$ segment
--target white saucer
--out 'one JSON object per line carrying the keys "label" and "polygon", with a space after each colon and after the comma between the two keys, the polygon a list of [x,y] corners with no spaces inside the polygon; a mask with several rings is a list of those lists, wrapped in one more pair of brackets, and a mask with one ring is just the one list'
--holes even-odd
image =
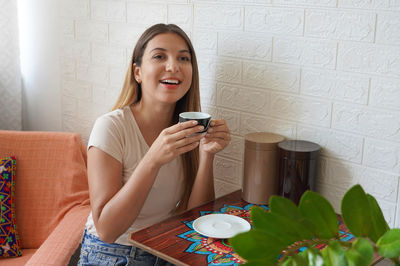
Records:
{"label": "white saucer", "polygon": [[230,238],[236,235],[236,234],[249,231],[251,227],[249,223],[244,219],[237,216],[226,214],[210,214],[199,217],[193,223],[193,227],[195,231],[205,236],[215,238]]}

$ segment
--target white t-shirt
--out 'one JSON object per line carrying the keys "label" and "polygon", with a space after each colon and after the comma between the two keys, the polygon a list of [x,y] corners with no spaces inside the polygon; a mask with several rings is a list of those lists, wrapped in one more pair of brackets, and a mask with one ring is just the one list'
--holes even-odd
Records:
{"label": "white t-shirt", "polygon": [[[137,124],[131,109],[127,106],[122,109],[115,110],[104,115],[98,118],[95,123],[90,136],[88,144],[88,149],[92,146],[96,147],[100,149],[113,157],[122,164],[122,175],[123,185],[130,178],[137,165],[147,152],[149,148]],[[119,244],[130,245],[128,241],[129,233],[151,225],[163,220],[169,217],[175,209],[183,193],[184,188],[183,183],[183,174],[180,156],[172,161],[166,164],[161,167],[149,194],[139,214],[134,222],[126,232],[120,236],[115,242]],[[86,229],[90,234],[98,236],[92,217],[92,213],[90,213],[86,225]],[[115,219],[120,219],[116,216]]]}

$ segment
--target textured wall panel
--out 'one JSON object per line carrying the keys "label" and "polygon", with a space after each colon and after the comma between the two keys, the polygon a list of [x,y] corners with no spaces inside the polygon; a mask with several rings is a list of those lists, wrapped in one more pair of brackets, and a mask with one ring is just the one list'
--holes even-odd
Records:
{"label": "textured wall panel", "polygon": [[299,91],[300,73],[300,68],[284,66],[284,67],[277,65],[270,64],[266,64],[250,61],[245,61],[243,64],[243,81],[244,85],[249,85],[256,86],[262,88],[287,92],[296,93]]}
{"label": "textured wall panel", "polygon": [[304,17],[304,10],[300,9],[282,8],[270,8],[250,7],[246,7],[245,12],[246,19],[245,23],[245,30],[255,32],[266,32],[278,34],[300,35],[303,33]]}
{"label": "textured wall panel", "polygon": [[338,69],[348,71],[382,75],[400,78],[400,46],[376,45],[346,42],[339,45],[338,54]]}
{"label": "textured wall panel", "polygon": [[279,63],[298,64],[300,65],[317,67],[321,68],[334,69],[335,67],[337,48],[337,43],[332,41],[310,39],[296,38],[274,38],[274,44],[273,61]]}
{"label": "textured wall panel", "polygon": [[344,73],[339,73],[336,71],[326,71],[304,70],[302,73],[302,94],[320,97],[337,101],[345,101],[362,104],[367,104],[368,99],[369,77],[360,75]]}
{"label": "textured wall panel", "polygon": [[383,108],[393,108],[400,109],[400,79],[391,79],[385,78],[373,77],[371,81],[371,92],[370,103],[371,105]]}
{"label": "textured wall panel", "polygon": [[18,32],[17,5],[17,0],[0,0],[0,83],[0,129],[17,130],[21,130],[22,126],[22,110],[21,87],[21,79],[19,55]]}
{"label": "textured wall panel", "polygon": [[194,26],[201,28],[222,29],[237,30],[241,30],[243,27],[243,8],[239,7],[232,6],[228,4],[224,6],[196,5],[194,7]]}
{"label": "textured wall panel", "polygon": [[363,142],[363,138],[355,135],[343,133],[339,131],[335,131],[328,129],[307,127],[299,126],[297,129],[297,138],[312,141],[319,144],[322,148],[321,154],[330,157],[338,159],[342,159],[348,161],[356,163],[361,163],[362,158]]}
{"label": "textured wall panel", "polygon": [[334,11],[306,10],[306,18],[307,23],[305,29],[305,35],[320,38],[327,38],[345,40],[372,42],[374,38],[376,14],[372,12],[360,12],[348,11],[342,12]]}
{"label": "textured wall panel", "polygon": [[264,34],[248,33],[221,33],[218,37],[218,51],[220,55],[229,56],[241,57],[262,60],[271,61],[272,37]]}

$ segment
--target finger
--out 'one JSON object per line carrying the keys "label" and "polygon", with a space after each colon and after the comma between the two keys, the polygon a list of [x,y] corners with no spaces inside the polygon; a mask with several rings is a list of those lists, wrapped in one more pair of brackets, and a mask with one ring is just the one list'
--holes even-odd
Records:
{"label": "finger", "polygon": [[230,134],[229,136],[224,135],[216,136],[212,134],[209,135],[207,134],[204,139],[208,142],[214,142],[212,141],[219,142],[223,142],[229,144],[231,140]]}
{"label": "finger", "polygon": [[211,145],[213,147],[217,147],[221,149],[221,150],[227,146],[229,145],[229,141],[223,140],[218,138],[214,138],[210,139],[207,138],[205,142],[204,143],[204,144]]}
{"label": "finger", "polygon": [[226,121],[223,119],[214,119],[216,120],[212,120],[210,123],[211,128],[212,127],[221,125],[226,124]]}
{"label": "finger", "polygon": [[226,120],[220,120],[216,121],[212,126],[210,122],[210,124],[209,131],[211,128],[211,131],[225,131],[229,132],[229,128],[225,121]]}
{"label": "finger", "polygon": [[230,134],[225,132],[215,132],[213,133],[208,133],[206,134],[206,138],[216,138],[226,140],[230,140]]}
{"label": "finger", "polygon": [[180,155],[187,152],[192,150],[196,148],[199,144],[198,140],[197,142],[194,142],[188,145],[181,147],[177,149],[177,155]]}
{"label": "finger", "polygon": [[174,125],[163,130],[165,133],[169,134],[173,134],[179,132],[188,128],[190,128],[195,126],[199,123],[195,120],[190,120],[192,121],[181,122]]}
{"label": "finger", "polygon": [[171,135],[172,140],[177,141],[188,137],[193,135],[197,135],[204,130],[204,126],[200,125],[193,127],[182,130]]}
{"label": "finger", "polygon": [[228,137],[230,138],[230,132],[228,128],[226,127],[217,127],[215,128],[211,128],[208,130],[207,131],[208,134],[217,134],[215,133],[223,134]]}
{"label": "finger", "polygon": [[229,133],[230,132],[228,127],[225,125],[221,125],[217,126],[211,127],[206,131],[210,133],[213,132],[225,132]]}
{"label": "finger", "polygon": [[177,140],[175,144],[177,148],[179,148],[190,144],[194,142],[199,142],[206,134],[207,133],[203,133],[199,134],[196,134],[189,137],[185,137],[181,139]]}
{"label": "finger", "polygon": [[226,147],[226,144],[221,142],[213,141],[210,143],[205,143],[207,142],[203,143],[206,144],[206,150],[210,151],[214,153],[216,153],[222,150]]}

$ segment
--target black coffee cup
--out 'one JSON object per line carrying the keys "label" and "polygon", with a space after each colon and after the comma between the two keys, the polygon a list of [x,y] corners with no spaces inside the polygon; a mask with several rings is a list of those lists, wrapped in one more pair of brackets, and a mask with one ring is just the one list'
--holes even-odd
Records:
{"label": "black coffee cup", "polygon": [[204,130],[198,133],[202,133],[207,131],[211,120],[211,115],[206,113],[200,112],[184,112],[179,114],[179,122],[184,122],[194,120],[198,121],[198,125],[200,125],[204,126]]}

